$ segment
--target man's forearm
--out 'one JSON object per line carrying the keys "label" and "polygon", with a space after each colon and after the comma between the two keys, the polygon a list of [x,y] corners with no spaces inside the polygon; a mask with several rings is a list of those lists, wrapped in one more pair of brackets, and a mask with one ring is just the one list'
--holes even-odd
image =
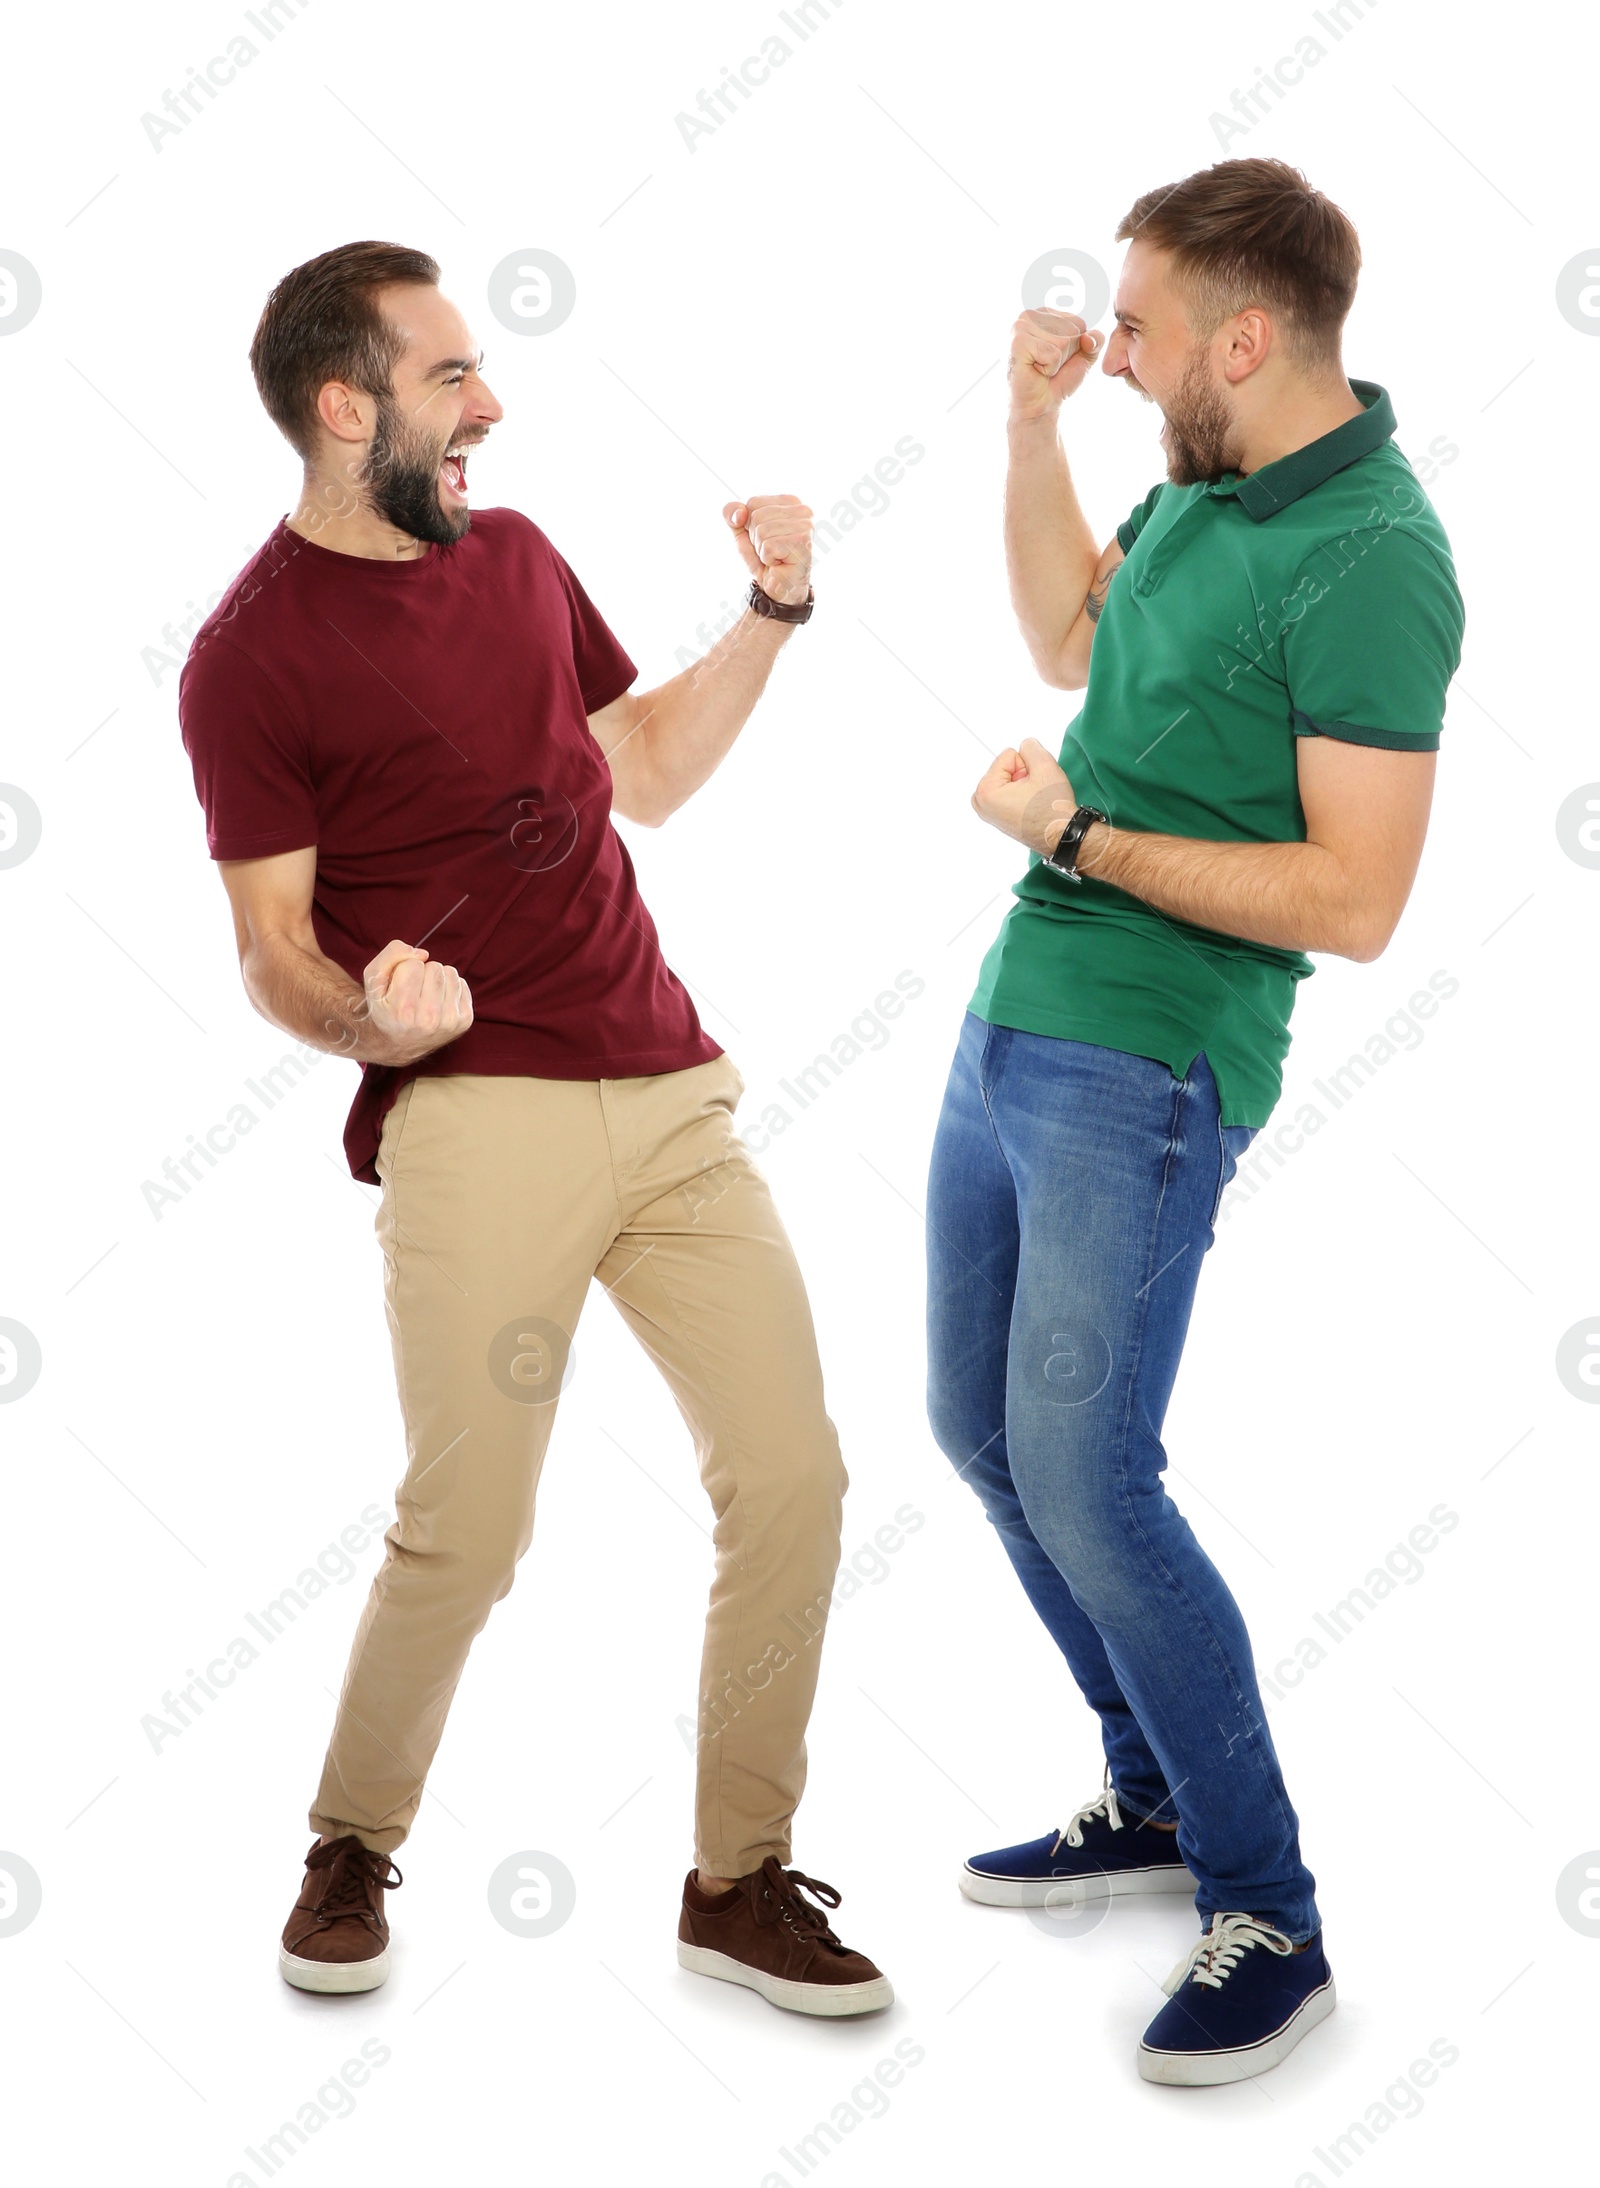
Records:
{"label": "man's forearm", "polygon": [[761,616],[748,609],[697,664],[638,698],[638,718],[625,739],[609,753],[614,775],[627,770],[632,811],[657,824],[680,806],[712,775],[745,725],[765,687],[776,656],[798,627]]}
{"label": "man's forearm", "polygon": [[393,1063],[403,1060],[391,1038],[373,1026],[364,988],[329,959],[281,934],[269,936],[251,946],[241,966],[245,987],[253,1006],[261,1015],[307,1045],[362,1062]]}
{"label": "man's forearm", "polygon": [[1048,682],[1053,679],[1067,636],[1083,609],[1100,552],[1077,498],[1054,412],[1029,420],[1012,420],[1009,425],[1004,534],[1012,606],[1036,668]]}
{"label": "man's forearm", "polygon": [[1112,884],[1173,917],[1225,934],[1283,949],[1331,953],[1366,962],[1380,955],[1394,926],[1383,908],[1364,901],[1338,858],[1323,846],[1307,842],[1255,844],[1180,838],[1092,824],[1076,861],[1081,872]]}

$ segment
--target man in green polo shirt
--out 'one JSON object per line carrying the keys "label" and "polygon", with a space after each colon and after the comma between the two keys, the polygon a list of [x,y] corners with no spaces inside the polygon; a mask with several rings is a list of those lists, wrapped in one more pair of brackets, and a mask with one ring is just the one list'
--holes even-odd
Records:
{"label": "man in green polo shirt", "polygon": [[[1340,344],[1361,261],[1349,218],[1281,161],[1229,160],[1139,199],[1116,231],[1128,243],[1108,342],[1059,311],[1025,311],[1011,346],[1006,542],[1013,603],[1036,668],[1051,687],[1088,690],[1056,759],[1034,739],[1001,754],[976,788],[974,809],[1032,854],[966,1015],[934,1144],[929,1191],[929,1411],[939,1444],[981,1496],[1022,1584],[1102,1724],[1106,1784],[1057,1831],[968,1860],[961,1889],[988,1905],[1074,1905],[1127,1892],[1191,1891],[1205,1926],[1138,2047],[1139,2073],[1164,2084],[1229,2082],[1274,2066],[1335,2003],[1318,1912],[1236,1603],[1163,1484],[1162,1425],[1222,1191],[1277,1099],[1295,989],[1318,951],[1370,962],[1393,935],[1422,853],[1447,688],[1459,660],[1464,615],[1446,536],[1402,452],[1387,392],[1344,373]],[[1166,472],[1101,550],[1079,506],[1057,425],[1098,354],[1104,372],[1160,408]]]}

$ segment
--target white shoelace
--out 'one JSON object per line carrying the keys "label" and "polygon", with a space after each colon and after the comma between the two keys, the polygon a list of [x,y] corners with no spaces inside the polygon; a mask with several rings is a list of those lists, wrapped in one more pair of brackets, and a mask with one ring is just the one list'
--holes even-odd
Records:
{"label": "white shoelace", "polygon": [[1109,1775],[1105,1787],[1092,1800],[1075,1811],[1064,1828],[1058,1831],[1051,1852],[1052,1859],[1063,1845],[1076,1849],[1084,1844],[1083,1824],[1105,1814],[1113,1832],[1124,1827],[1114,1788],[1109,1784]]}
{"label": "white shoelace", "polygon": [[1272,1926],[1240,1913],[1221,1913],[1213,1916],[1210,1929],[1197,1941],[1162,1986],[1166,1995],[1173,1996],[1187,1979],[1218,1989],[1238,1964],[1244,1952],[1262,1945],[1279,1957],[1293,1952],[1292,1941]]}

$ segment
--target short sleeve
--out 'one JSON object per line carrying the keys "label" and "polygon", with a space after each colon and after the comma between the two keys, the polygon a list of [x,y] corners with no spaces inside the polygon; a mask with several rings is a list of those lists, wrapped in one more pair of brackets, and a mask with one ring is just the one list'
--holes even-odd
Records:
{"label": "short sleeve", "polygon": [[1347,534],[1317,550],[1300,565],[1297,585],[1285,603],[1283,657],[1295,735],[1326,735],[1341,741],[1398,750],[1431,751],[1439,746],[1448,687],[1459,663],[1465,615],[1450,559],[1408,530],[1391,531]]}
{"label": "short sleeve", "polygon": [[318,843],[316,802],[303,727],[263,667],[228,639],[212,635],[191,652],[179,680],[179,722],[205,819],[209,854],[217,861],[266,857]]}
{"label": "short sleeve", "polygon": [[1166,482],[1162,481],[1152,488],[1145,498],[1118,527],[1116,537],[1125,557],[1129,552],[1152,512]]}
{"label": "short sleeve", "polygon": [[638,671],[562,557],[552,548],[569,605],[574,663],[586,714],[592,715],[622,695],[636,680]]}

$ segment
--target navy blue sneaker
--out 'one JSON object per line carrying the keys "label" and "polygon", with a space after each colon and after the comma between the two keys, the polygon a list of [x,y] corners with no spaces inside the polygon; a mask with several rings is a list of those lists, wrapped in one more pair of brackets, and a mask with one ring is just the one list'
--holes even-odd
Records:
{"label": "navy blue sneaker", "polygon": [[1301,1952],[1275,1927],[1240,1913],[1219,1913],[1164,1986],[1169,2000],[1146,2030],[1137,2055],[1138,2072],[1146,2080],[1169,2085],[1204,2086],[1235,2082],[1266,2071],[1280,2063],[1310,2029],[1332,2012],[1336,2002],[1334,1981],[1318,1934]]}
{"label": "navy blue sneaker", "polygon": [[1194,1892],[1197,1882],[1179,1855],[1175,1833],[1122,1815],[1109,1781],[1103,1791],[1073,1814],[1064,1828],[1028,1843],[973,1856],[965,1864],[959,1880],[963,1895],[986,1906],[1039,1907],[1056,1904],[1066,1885],[1075,1904],[1086,1904],[1126,1894]]}

